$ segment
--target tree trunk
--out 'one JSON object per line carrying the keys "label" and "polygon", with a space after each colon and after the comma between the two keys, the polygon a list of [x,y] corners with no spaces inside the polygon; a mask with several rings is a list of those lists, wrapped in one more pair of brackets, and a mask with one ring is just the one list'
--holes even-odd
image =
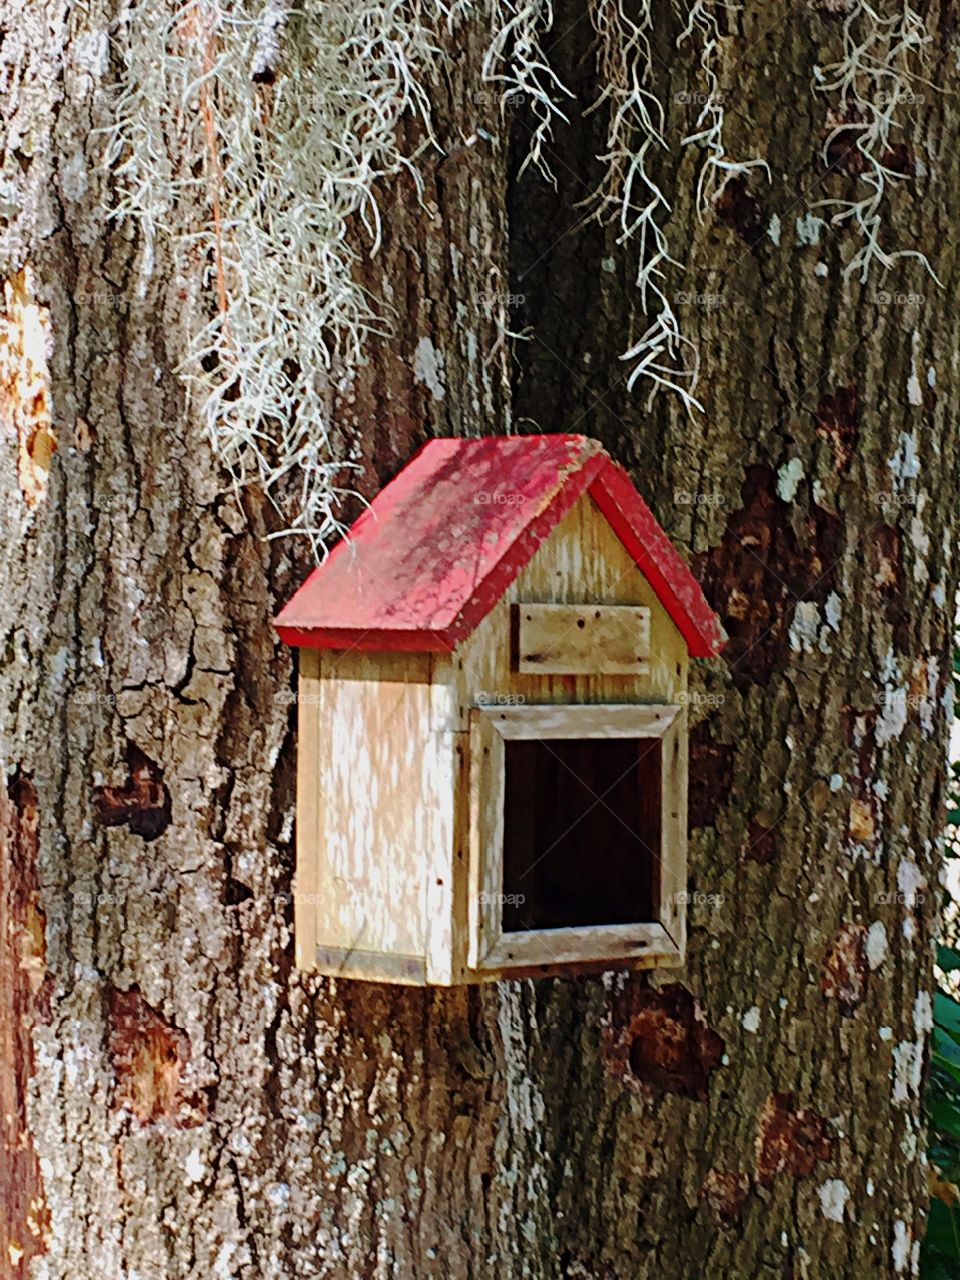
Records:
{"label": "tree trunk", "polygon": [[[942,811],[958,475],[957,254],[960,220],[956,98],[923,86],[890,144],[883,238],[929,256],[942,288],[910,257],[864,283],[842,272],[860,243],[850,222],[831,229],[817,200],[862,196],[865,175],[814,75],[842,55],[842,6],[725,9],[715,58],[729,155],[770,164],[735,175],[702,214],[696,204],[704,151],[690,144],[706,83],[683,17],[664,10],[654,33],[649,88],[667,108],[666,141],[652,164],[671,206],[666,291],[700,357],[702,414],[628,379],[625,353],[648,327],[634,281],[638,249],[576,207],[602,178],[607,116],[586,111],[602,87],[585,0],[560,0],[544,47],[572,96],[546,150],[558,185],[522,165],[536,121],[522,99],[500,117],[497,89],[481,82],[490,13],[464,5],[428,88],[439,149],[422,155],[423,201],[407,175],[383,184],[384,245],[362,268],[365,285],[393,306],[392,334],[369,339],[366,364],[337,408],[337,450],[362,464],[360,491],[372,494],[428,435],[577,430],[604,441],[691,560],[731,638],[723,657],[699,666],[692,695],[690,945],[685,969],[433,992],[306,977],[292,970],[295,657],[275,641],[270,619],[308,567],[298,543],[262,540],[277,520],[258,488],[229,493],[178,375],[192,316],[205,305],[203,262],[185,279],[162,239],[146,276],[136,222],[106,222],[116,178],[101,162],[120,0],[3,0],[5,179],[2,504],[5,549],[3,723],[6,776],[0,873],[0,1276],[97,1280],[351,1278],[875,1277],[914,1274],[926,1192],[920,1093],[929,1015]],[[955,91],[953,16],[922,2],[931,81]]]}

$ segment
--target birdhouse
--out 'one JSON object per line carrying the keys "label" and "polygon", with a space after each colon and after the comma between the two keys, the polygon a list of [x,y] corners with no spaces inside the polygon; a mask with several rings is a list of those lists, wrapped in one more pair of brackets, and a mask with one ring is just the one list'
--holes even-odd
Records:
{"label": "birdhouse", "polygon": [[390,982],[445,985],[615,967],[641,968],[682,963],[685,945],[687,744],[686,693],[689,658],[717,654],[724,634],[691,574],[631,482],[595,441],[576,435],[431,440],[381,493],[282,611],[275,624],[283,641],[300,649],[295,928],[297,966],[307,971]]}

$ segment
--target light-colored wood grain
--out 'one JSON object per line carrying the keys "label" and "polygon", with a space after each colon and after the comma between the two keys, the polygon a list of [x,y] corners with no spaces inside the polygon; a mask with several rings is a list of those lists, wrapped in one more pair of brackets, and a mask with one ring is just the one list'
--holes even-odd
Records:
{"label": "light-colored wood grain", "polygon": [[489,717],[477,711],[471,719],[470,740],[471,762],[470,845],[468,904],[470,928],[468,963],[474,969],[479,968],[482,958],[496,942],[500,934],[501,909],[499,899],[503,889],[504,781],[505,757],[504,740]]}
{"label": "light-colored wood grain", "polygon": [[554,739],[657,738],[662,736],[683,709],[674,704],[616,704],[568,706],[529,704],[515,707],[477,707],[477,712],[488,719],[500,735],[507,739]]}
{"label": "light-colored wood grain", "polygon": [[522,674],[614,674],[635,676],[648,673],[650,630],[650,609],[645,606],[596,604],[580,605],[521,603],[513,606],[517,643],[518,670]]}
{"label": "light-colored wood grain", "polygon": [[[457,883],[455,843],[457,837],[456,814],[465,733],[450,732],[445,726],[454,718],[454,690],[441,681],[430,680],[430,718],[424,730],[426,736],[420,770],[416,770],[413,782],[419,789],[408,797],[408,803],[419,804],[424,834],[422,853],[424,947],[426,963],[426,979],[431,984],[448,985],[454,981],[456,898],[463,896],[464,886]],[[431,658],[431,677],[435,671]]]}
{"label": "light-colored wood grain", "polygon": [[320,677],[322,654],[319,650],[301,649],[299,654],[296,839],[297,857],[296,871],[293,884],[294,901],[295,964],[300,969],[310,971],[315,967],[316,930],[316,906],[318,890],[318,867],[316,853],[319,834],[319,706],[322,684]]}
{"label": "light-colored wood grain", "polygon": [[[315,947],[403,956],[425,956],[427,947],[426,911],[436,900],[433,890],[449,890],[455,776],[451,738],[431,730],[436,717],[429,655],[325,653],[316,715],[319,749],[314,781],[320,825],[312,854],[316,904]],[[445,880],[445,885],[427,887],[427,877]],[[301,862],[309,862],[312,851],[303,848]]]}
{"label": "light-colored wood grain", "polygon": [[660,920],[677,947],[681,959],[685,957],[686,937],[687,851],[687,810],[688,748],[687,713],[684,707],[665,734],[661,743],[662,781],[660,894]]}
{"label": "light-colored wood grain", "polygon": [[484,956],[482,963],[484,969],[504,970],[545,965],[549,966],[575,962],[621,961],[634,958],[677,959],[677,949],[667,932],[657,923],[553,929],[503,934],[494,948]]}
{"label": "light-colored wood grain", "polygon": [[421,986],[426,984],[427,977],[424,957],[335,948],[318,945],[315,950],[315,971],[329,976]]}
{"label": "light-colored wood grain", "polygon": [[[472,970],[505,976],[511,969],[562,972],[565,964],[576,963],[642,961],[644,966],[681,964],[684,957],[686,868],[685,737],[685,708],[673,704],[580,706],[479,707],[471,712],[470,948],[467,961]],[[595,926],[504,934],[499,899],[504,883],[504,842],[505,742],[512,739],[605,738],[662,738],[661,845],[657,920],[625,925]]]}

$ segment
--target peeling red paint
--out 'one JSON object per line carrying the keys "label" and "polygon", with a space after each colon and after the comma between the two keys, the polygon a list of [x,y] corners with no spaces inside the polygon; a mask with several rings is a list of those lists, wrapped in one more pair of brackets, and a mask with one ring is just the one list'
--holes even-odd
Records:
{"label": "peeling red paint", "polygon": [[818,1162],[829,1159],[832,1154],[833,1146],[825,1119],[809,1108],[796,1108],[794,1095],[789,1093],[772,1093],[767,1097],[759,1118],[756,1145],[756,1177],[760,1185],[768,1187],[779,1173],[786,1173],[796,1178],[809,1177]]}
{"label": "peeling red paint", "polygon": [[106,827],[126,825],[130,831],[148,841],[155,839],[167,828],[171,819],[171,801],[169,792],[163,781],[163,771],[136,744],[128,743],[126,757],[129,773],[127,781],[120,787],[99,786],[93,790],[94,819],[100,825]]}
{"label": "peeling red paint", "polygon": [[712,1167],[708,1172],[699,1193],[699,1198],[707,1203],[718,1225],[726,1227],[732,1226],[740,1220],[744,1204],[750,1191],[750,1178],[744,1173],[723,1171]]}
{"label": "peeling red paint", "polygon": [[605,1032],[604,1053],[612,1071],[627,1080],[637,1081],[658,1093],[666,1093],[701,1101],[706,1101],[710,1076],[720,1064],[725,1047],[722,1038],[708,1026],[704,1013],[690,992],[680,984],[670,984],[658,990],[642,985],[642,975],[630,975],[612,998],[609,1019]]}
{"label": "peeling red paint", "polygon": [[36,789],[29,777],[18,775],[7,792],[0,778],[0,1280],[18,1280],[28,1274],[31,1260],[47,1252],[50,1219],[27,1113],[29,1081],[35,1069],[31,1028],[46,1019],[45,920],[40,904],[37,865],[39,826]]}
{"label": "peeling red paint", "polygon": [[109,1049],[116,1081],[113,1109],[129,1111],[144,1125],[167,1120],[180,1129],[193,1127],[201,1123],[207,1112],[206,1095],[186,1088],[183,1078],[191,1056],[191,1042],[184,1031],[169,1022],[143,998],[136,988],[125,992],[112,987],[109,997]]}
{"label": "peeling red paint", "polygon": [[866,930],[863,925],[848,923],[843,926],[834,937],[825,959],[821,990],[826,998],[836,1000],[845,1014],[851,1014],[862,1001],[865,995],[868,968],[865,948]]}

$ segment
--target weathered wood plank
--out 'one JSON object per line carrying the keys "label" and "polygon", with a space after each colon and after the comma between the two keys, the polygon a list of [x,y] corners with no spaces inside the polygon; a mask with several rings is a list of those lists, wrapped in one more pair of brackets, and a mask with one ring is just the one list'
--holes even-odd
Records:
{"label": "weathered wood plank", "polygon": [[512,707],[479,707],[478,712],[490,720],[499,735],[508,739],[534,739],[567,738],[596,739],[618,737],[637,738],[662,737],[683,708],[672,704],[629,704],[570,706],[532,704]]}
{"label": "weathered wood plank", "polygon": [[650,625],[650,609],[642,606],[610,605],[559,605],[522,603],[513,607],[516,627],[518,670],[524,674],[645,674],[648,670]]}
{"label": "weathered wood plank", "polygon": [[295,961],[298,969],[313,970],[316,944],[316,921],[319,884],[317,848],[320,828],[320,808],[322,793],[320,782],[320,708],[324,685],[321,677],[322,651],[302,649],[299,655],[296,841],[297,861],[294,883],[294,915]]}
{"label": "weathered wood plank", "polygon": [[654,958],[677,959],[677,949],[668,933],[657,922],[624,925],[579,927],[502,934],[495,946],[482,958],[481,967],[488,970],[545,965],[559,965],[571,962],[621,961],[626,958]]}
{"label": "weathered wood plank", "polygon": [[322,688],[316,707],[302,706],[304,716],[316,715],[319,748],[315,774],[302,780],[317,791],[319,830],[313,850],[304,845],[301,862],[315,862],[311,881],[316,902],[316,945],[345,950],[423,957],[426,949],[427,876],[439,879],[450,860],[454,779],[452,743],[430,729],[434,721],[431,655],[328,653],[323,657]]}

